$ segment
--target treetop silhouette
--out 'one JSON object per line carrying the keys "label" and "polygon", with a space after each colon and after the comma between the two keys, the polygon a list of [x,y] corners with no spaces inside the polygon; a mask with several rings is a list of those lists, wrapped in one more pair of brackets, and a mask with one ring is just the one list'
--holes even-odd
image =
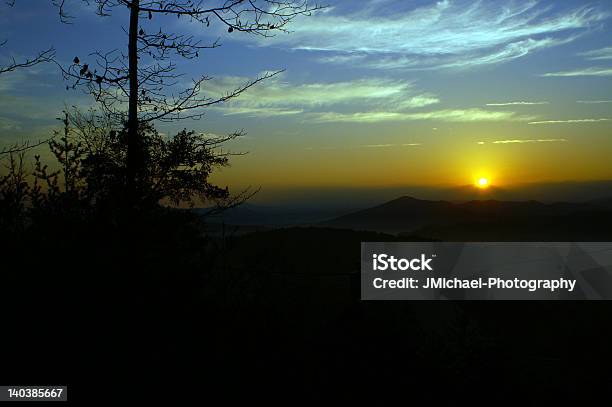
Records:
{"label": "treetop silhouette", "polygon": [[[82,0],[88,4],[94,5],[99,16],[109,16],[117,7],[127,7],[129,11],[129,23],[127,31],[127,53],[122,50],[96,51],[86,57],[77,55],[69,66],[60,66],[64,77],[70,84],[67,88],[85,87],[95,98],[106,115],[125,127],[127,134],[127,190],[134,194],[138,183],[145,175],[145,142],[138,129],[141,124],[157,121],[170,122],[183,119],[200,119],[206,107],[224,102],[239,95],[254,85],[283,71],[267,72],[218,97],[210,97],[201,94],[203,85],[212,78],[205,75],[195,78],[190,86],[178,90],[180,74],[172,57],[188,59],[198,58],[203,50],[215,48],[220,45],[218,39],[210,43],[203,43],[191,35],[169,32],[161,28],[154,32],[148,32],[147,21],[162,18],[181,18],[200,23],[204,29],[218,23],[227,28],[228,34],[236,31],[252,35],[271,36],[275,32],[286,31],[286,25],[299,15],[307,15],[322,7],[304,1],[299,3],[283,0],[229,0],[215,3],[187,0]],[[60,18],[63,22],[69,22],[73,18],[68,11],[69,1],[58,0],[53,3],[58,7]]]}

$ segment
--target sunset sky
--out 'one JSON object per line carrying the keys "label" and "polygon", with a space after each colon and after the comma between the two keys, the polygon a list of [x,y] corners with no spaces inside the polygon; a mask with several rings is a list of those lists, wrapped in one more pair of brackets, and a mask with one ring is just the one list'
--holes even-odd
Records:
{"label": "sunset sky", "polygon": [[[160,25],[178,32],[190,33],[210,42],[219,36],[222,47],[204,52],[194,61],[175,60],[186,81],[205,73],[213,78],[203,90],[212,95],[228,91],[263,72],[285,69],[284,73],[258,85],[228,104],[211,108],[202,120],[158,126],[165,133],[185,127],[208,133],[221,134],[243,128],[249,135],[228,146],[235,151],[248,151],[249,155],[233,158],[232,166],[215,175],[218,182],[238,187],[248,185],[262,186],[264,194],[284,187],[372,187],[415,185],[466,185],[484,176],[494,185],[508,187],[518,183],[612,179],[612,3],[608,1],[410,1],[370,0],[366,1],[329,1],[328,9],[293,21],[290,34],[280,33],[273,38],[261,38],[241,33],[227,33],[221,25],[212,23],[209,28],[173,18],[143,20],[144,30],[157,31]],[[0,51],[0,65],[11,57],[22,58],[54,45],[59,59],[67,64],[76,56],[85,57],[94,50],[126,49],[126,11],[118,9],[112,17],[99,18],[92,7],[75,0],[69,7],[74,18],[71,24],[60,24],[55,8],[40,0],[18,0],[14,8],[0,5],[0,39],[9,41]],[[56,66],[49,64],[0,76],[0,140],[6,144],[24,138],[40,139],[58,127],[56,119],[65,105],[91,106],[93,101],[79,90],[67,90]]]}

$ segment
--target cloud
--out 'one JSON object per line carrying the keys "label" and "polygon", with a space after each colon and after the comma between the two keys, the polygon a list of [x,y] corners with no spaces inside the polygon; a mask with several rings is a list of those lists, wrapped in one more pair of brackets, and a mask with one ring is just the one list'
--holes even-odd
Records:
{"label": "cloud", "polygon": [[[405,81],[392,81],[384,79],[367,79],[326,83],[316,83],[294,84],[287,82],[282,79],[273,78],[258,86],[253,87],[243,94],[236,100],[243,104],[247,103],[259,106],[305,106],[312,107],[334,105],[359,100],[381,100],[409,95],[413,92],[413,83]],[[227,77],[208,89],[214,91],[218,89],[220,93],[236,86],[237,83],[244,83],[247,78],[239,78]]]}
{"label": "cloud", "polygon": [[334,150],[341,149],[345,150],[358,149],[370,149],[374,148],[375,149],[384,148],[411,147],[422,146],[422,143],[412,143],[394,144],[389,143],[385,144],[373,144],[350,146],[345,146],[341,148],[328,146],[322,147],[307,147],[303,149],[310,151],[317,150]]}
{"label": "cloud", "polygon": [[611,121],[612,119],[606,118],[599,118],[595,119],[581,119],[559,120],[534,121],[527,123],[533,125],[556,124],[570,124],[591,123]]}
{"label": "cloud", "polygon": [[362,145],[358,147],[369,148],[384,148],[396,146],[395,144],[375,144],[371,145]]}
{"label": "cloud", "polygon": [[417,56],[399,56],[395,55],[366,59],[366,55],[360,54],[353,55],[349,58],[341,56],[320,58],[322,62],[342,63],[345,58],[346,62],[359,63],[364,66],[379,69],[399,69],[403,68],[418,69],[446,69],[450,68],[465,69],[479,66],[496,64],[510,61],[524,56],[533,51],[573,41],[574,37],[567,39],[555,39],[551,38],[537,39],[531,38],[507,44],[483,54],[473,53],[462,55],[445,55],[437,54]]}
{"label": "cloud", "polygon": [[296,110],[292,110],[279,108],[253,108],[236,106],[226,107],[228,108],[223,109],[223,113],[225,116],[238,115],[245,115],[251,117],[266,117],[281,116],[296,115],[304,112],[300,109]]}
{"label": "cloud", "polygon": [[509,102],[489,103],[485,105],[488,106],[513,106],[532,105],[545,105],[550,103],[546,101],[535,102],[521,101],[515,101],[513,102]]}
{"label": "cloud", "polygon": [[599,77],[604,76],[612,76],[612,68],[606,68],[591,67],[587,68],[570,71],[566,71],[546,73],[539,76],[546,77],[570,77],[591,76],[595,76]]}
{"label": "cloud", "polygon": [[575,102],[577,103],[584,104],[597,104],[612,103],[612,100],[579,100]]}
{"label": "cloud", "polygon": [[[218,110],[225,115],[241,115],[265,117],[295,115],[323,110],[328,111],[353,110],[356,106],[379,110],[389,109],[398,112],[421,108],[440,103],[436,95],[416,89],[412,82],[373,78],[327,83],[313,83],[293,84],[286,81],[282,78],[275,77],[260,85],[254,86],[236,98],[214,108]],[[219,96],[229,89],[234,89],[246,82],[246,78],[230,77],[223,77],[209,84],[208,91]]]}
{"label": "cloud", "polygon": [[513,112],[506,112],[488,111],[474,108],[472,109],[449,109],[414,113],[385,111],[381,111],[350,113],[337,113],[333,112],[317,113],[310,115],[310,121],[317,123],[336,122],[372,123],[386,121],[411,121],[436,120],[446,122],[481,122],[531,120],[533,118],[527,117],[519,117]]}
{"label": "cloud", "polygon": [[441,101],[437,97],[431,94],[426,93],[405,99],[402,100],[394,106],[399,110],[411,109],[428,106],[439,103]]}
{"label": "cloud", "polygon": [[517,139],[501,140],[493,141],[492,144],[518,144],[531,143],[554,142],[566,142],[567,140],[568,139],[561,138],[558,138],[554,139]]}
{"label": "cloud", "polygon": [[21,125],[19,122],[9,118],[0,116],[0,132],[9,131],[21,130]]}
{"label": "cloud", "polygon": [[[212,108],[224,115],[242,115],[252,117],[299,116],[304,122],[317,123],[351,122],[356,123],[369,123],[431,120],[449,122],[527,121],[536,119],[531,116],[519,116],[513,111],[494,111],[475,108],[440,109],[426,111],[425,108],[441,103],[437,95],[419,90],[413,82],[377,78],[373,78],[327,83],[314,83],[292,84],[280,76],[253,87],[227,103]],[[223,77],[209,84],[208,91],[219,94],[240,86],[247,79],[238,77]]]}
{"label": "cloud", "polygon": [[326,56],[318,58],[318,61],[322,63],[342,64],[353,63],[360,63],[367,58],[367,55],[361,54],[351,53],[353,54],[340,55],[336,55]]}
{"label": "cloud", "polygon": [[598,49],[580,53],[578,55],[585,57],[590,60],[608,60],[612,59],[612,47],[606,47],[604,48]]}
{"label": "cloud", "polygon": [[565,39],[560,40],[551,38],[546,38],[538,40],[532,38],[508,44],[501,49],[492,53],[480,57],[462,58],[458,58],[453,62],[440,65],[438,68],[468,68],[481,65],[486,65],[502,63],[525,56],[531,52],[537,50],[567,43],[573,41],[576,37],[572,37]]}
{"label": "cloud", "polygon": [[500,63],[524,56],[532,52],[569,42],[599,25],[610,14],[593,7],[580,7],[553,13],[551,8],[536,1],[510,2],[501,7],[495,2],[441,1],[430,5],[414,8],[407,1],[376,8],[371,0],[360,6],[361,10],[347,10],[341,7],[311,17],[298,19],[291,35],[280,35],[266,41],[256,40],[260,46],[285,46],[293,49],[322,52],[321,61],[343,64],[358,62],[362,65],[383,68],[455,68]]}
{"label": "cloud", "polygon": [[411,147],[420,146],[423,144],[419,143],[407,143],[403,144],[378,144],[362,145],[358,147],[365,148],[378,148],[399,147]]}

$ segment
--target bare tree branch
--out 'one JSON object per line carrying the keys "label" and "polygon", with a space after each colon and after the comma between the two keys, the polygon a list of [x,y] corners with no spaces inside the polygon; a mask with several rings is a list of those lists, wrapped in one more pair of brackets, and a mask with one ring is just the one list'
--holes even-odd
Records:
{"label": "bare tree branch", "polygon": [[[182,92],[169,103],[168,100],[162,101],[158,101],[153,114],[148,113],[141,119],[148,122],[157,120],[164,121],[172,121],[189,118],[190,119],[200,119],[204,114],[204,112],[192,112],[197,109],[203,109],[210,106],[223,103],[238,96],[253,86],[265,80],[284,72],[284,70],[267,73],[255,79],[250,81],[218,98],[200,98],[199,96],[201,85],[206,81],[211,79],[208,77],[203,77],[196,81],[192,87]],[[158,110],[162,111],[157,114],[154,113]]]}
{"label": "bare tree branch", "polygon": [[[122,111],[132,98],[137,98],[138,120],[147,121],[171,121],[183,119],[197,119],[202,117],[204,108],[227,101],[238,96],[252,86],[281,72],[267,73],[217,98],[199,96],[204,84],[212,78],[205,76],[195,79],[190,87],[180,90],[176,89],[182,74],[176,72],[176,65],[171,58],[176,55],[186,59],[199,58],[201,51],[221,46],[219,38],[210,43],[203,43],[192,35],[169,33],[160,28],[153,32],[146,32],[146,21],[160,17],[174,16],[201,23],[205,29],[215,22],[225,25],[228,32],[239,31],[255,35],[270,36],[276,31],[286,31],[285,26],[298,15],[308,15],[322,7],[318,5],[311,6],[307,1],[296,2],[287,0],[220,0],[216,1],[192,0],[81,0],[87,4],[95,2],[97,14],[104,16],[110,15],[115,7],[126,7],[137,12],[139,16],[139,27],[133,31],[124,30],[125,34],[136,33],[136,57],[127,55],[117,49],[107,52],[96,51],[88,56],[88,62],[76,57],[70,66],[60,66],[65,80],[69,81],[67,88],[85,87],[102,106],[105,111],[115,116],[127,118],[127,114]],[[132,95],[130,89],[130,67],[128,61],[134,58],[138,59],[136,94]],[[69,15],[66,10],[67,0],[53,0],[64,19]]]}
{"label": "bare tree branch", "polygon": [[[27,58],[21,61],[17,61],[14,57],[9,64],[4,66],[0,66],[0,74],[10,72],[20,68],[28,68],[41,63],[50,62],[54,60],[55,55],[55,51],[52,47],[44,51],[40,52],[35,56],[31,58]],[[4,41],[0,46],[6,45],[7,41]]]}
{"label": "bare tree branch", "polygon": [[[213,167],[227,165],[229,153],[213,154],[211,148],[219,146],[220,142],[213,145],[200,144],[199,138],[193,132],[181,131],[173,139],[185,145],[168,144],[189,159],[190,165],[167,166],[161,165],[151,174],[151,168],[147,168],[147,144],[156,140],[160,147],[165,142],[161,142],[151,122],[172,122],[184,119],[200,119],[208,107],[226,102],[238,96],[253,86],[282,72],[281,70],[266,73],[220,96],[201,95],[205,84],[212,78],[202,75],[187,88],[179,89],[183,75],[177,72],[177,65],[171,58],[196,59],[202,51],[220,47],[219,37],[210,43],[204,43],[190,34],[172,33],[160,28],[147,32],[150,26],[149,20],[176,18],[198,23],[204,30],[215,24],[222,27],[230,34],[235,31],[265,37],[287,31],[286,26],[299,15],[308,15],[323,7],[316,5],[312,6],[305,0],[296,2],[292,0],[80,0],[95,5],[97,15],[108,16],[118,7],[129,9],[129,22],[124,30],[127,37],[127,52],[115,50],[109,52],[95,51],[83,60],[76,55],[71,64],[60,68],[69,88],[82,87],[99,101],[105,115],[122,124],[126,146],[126,188],[130,196],[127,201],[138,202],[136,187],[145,179],[155,179],[159,196],[165,196],[161,191],[175,191],[170,195],[175,203],[198,191],[209,198],[228,198],[228,190],[210,184],[206,179]],[[52,0],[59,10],[60,20],[66,22],[71,18],[66,9],[67,0]],[[204,181],[200,186],[194,184],[195,180]],[[138,205],[127,203],[133,207]]]}
{"label": "bare tree branch", "polygon": [[31,141],[27,141],[19,143],[7,148],[0,149],[0,155],[13,154],[20,153],[47,143],[53,138],[53,136],[46,139],[35,141],[36,142]]}

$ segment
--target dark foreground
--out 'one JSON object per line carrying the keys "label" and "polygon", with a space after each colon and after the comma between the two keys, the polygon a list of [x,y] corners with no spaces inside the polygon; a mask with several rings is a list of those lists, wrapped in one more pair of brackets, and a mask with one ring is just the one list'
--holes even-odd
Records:
{"label": "dark foreground", "polygon": [[200,405],[221,396],[226,404],[234,401],[277,400],[288,404],[345,401],[378,403],[400,397],[406,405],[421,399],[433,404],[458,404],[460,398],[469,398],[473,404],[500,404],[543,405],[555,400],[584,402],[608,392],[612,382],[610,345],[612,337],[612,303],[601,302],[360,302],[358,280],[360,241],[401,239],[381,233],[309,228],[277,230],[224,239],[202,237],[196,225],[173,220],[173,215],[141,220],[131,231],[110,230],[97,224],[64,226],[3,243],[2,292],[3,311],[1,382],[12,384],[68,384],[70,401],[81,406],[104,400],[114,404],[120,399],[169,401],[172,406],[189,397]]}

